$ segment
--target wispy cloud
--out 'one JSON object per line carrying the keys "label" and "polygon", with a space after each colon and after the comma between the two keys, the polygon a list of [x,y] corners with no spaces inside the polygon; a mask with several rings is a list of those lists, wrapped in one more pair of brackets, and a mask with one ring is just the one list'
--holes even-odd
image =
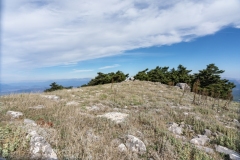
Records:
{"label": "wispy cloud", "polygon": [[119,64],[115,64],[111,66],[106,66],[99,68],[100,70],[104,69],[115,68],[121,66]]}
{"label": "wispy cloud", "polygon": [[137,2],[133,0],[124,1],[120,0],[93,0],[89,1],[73,0],[69,1],[61,0],[46,1],[20,0],[14,1],[6,0],[3,5],[2,16],[2,71],[5,73],[13,72],[13,70],[21,70],[29,68],[34,68],[63,65],[66,63],[76,62],[120,54],[127,50],[145,47],[168,45],[191,40],[195,38],[207,35],[212,34],[227,26],[240,27],[240,0],[218,0],[206,1],[208,0],[197,1],[187,0],[183,1],[169,0],[141,0]]}
{"label": "wispy cloud", "polygon": [[87,70],[81,70],[73,69],[73,71],[71,72],[77,73],[86,72],[90,72],[95,70],[89,70],[91,69]]}

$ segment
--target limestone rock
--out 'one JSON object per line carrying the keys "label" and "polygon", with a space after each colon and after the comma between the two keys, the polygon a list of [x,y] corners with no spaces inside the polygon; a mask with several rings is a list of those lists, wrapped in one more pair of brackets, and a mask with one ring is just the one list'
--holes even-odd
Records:
{"label": "limestone rock", "polygon": [[118,150],[121,152],[126,152],[127,150],[126,146],[122,143],[118,146]]}
{"label": "limestone rock", "polygon": [[24,119],[24,122],[22,122],[26,125],[38,126],[36,125],[38,124],[34,123],[36,122],[30,119]]}
{"label": "limestone rock", "polygon": [[79,105],[79,103],[74,101],[69,101],[71,102],[67,102],[66,105],[71,105],[75,106]]}
{"label": "limestone rock", "polygon": [[107,113],[103,115],[99,115],[96,117],[105,117],[111,120],[117,122],[115,123],[119,123],[123,122],[128,115],[129,114],[126,114],[118,112],[110,112],[108,113]]}
{"label": "limestone rock", "polygon": [[22,117],[23,115],[23,113],[21,112],[11,111],[7,111],[7,113],[6,114],[10,116],[11,116],[12,119],[16,119]]}
{"label": "limestone rock", "polygon": [[205,135],[198,135],[198,137],[196,138],[191,139],[190,142],[191,143],[196,145],[200,145],[204,146],[206,142],[208,142],[210,139]]}
{"label": "limestone rock", "polygon": [[53,149],[52,149],[50,145],[42,136],[38,135],[36,131],[33,131],[28,134],[31,136],[30,141],[30,150],[31,158],[34,159],[42,159],[53,160],[57,160],[57,156]]}
{"label": "limestone rock", "polygon": [[240,154],[236,152],[225,147],[219,145],[215,145],[216,151],[222,153],[229,155],[229,158],[232,160],[240,160]]}
{"label": "limestone rock", "polygon": [[135,152],[140,154],[144,154],[146,151],[146,147],[144,143],[139,139],[136,137],[132,135],[127,135],[126,138],[126,146],[130,151]]}
{"label": "limestone rock", "polygon": [[97,106],[93,106],[91,107],[86,107],[87,110],[92,111],[99,111],[101,109]]}
{"label": "limestone rock", "polygon": [[186,89],[189,90],[190,88],[187,83],[178,83],[175,85],[181,88],[181,89],[186,90]]}
{"label": "limestone rock", "polygon": [[180,135],[182,134],[182,128],[177,125],[179,124],[174,123],[167,129],[170,131],[175,134]]}
{"label": "limestone rock", "polygon": [[196,149],[197,147],[198,149],[206,152],[207,153],[212,153],[210,154],[214,153],[214,150],[211,148],[202,146],[196,145]]}
{"label": "limestone rock", "polygon": [[209,129],[205,129],[204,131],[204,135],[208,136],[206,137],[211,137],[212,133]]}
{"label": "limestone rock", "polygon": [[42,97],[43,97],[54,100],[59,100],[61,98],[55,95],[42,95]]}

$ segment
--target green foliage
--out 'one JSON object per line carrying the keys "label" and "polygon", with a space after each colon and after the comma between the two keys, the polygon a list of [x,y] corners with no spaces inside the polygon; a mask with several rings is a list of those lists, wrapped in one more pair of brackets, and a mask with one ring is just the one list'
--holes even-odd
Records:
{"label": "green foliage", "polygon": [[191,75],[189,74],[191,71],[192,70],[187,70],[185,66],[179,65],[177,69],[177,70],[173,68],[169,71],[169,67],[161,67],[157,66],[156,68],[151,70],[148,72],[147,73],[148,69],[146,69],[137,73],[134,77],[134,78],[139,80],[144,81],[160,82],[164,84],[169,84],[169,82],[172,82],[173,85],[180,82],[181,83],[190,83],[191,81]]}
{"label": "green foliage", "polygon": [[209,96],[211,92],[212,93],[211,96],[218,98],[228,99],[232,100],[231,92],[234,87],[235,87],[234,83],[229,82],[229,80],[223,79],[221,79],[220,74],[225,72],[223,71],[225,70],[219,70],[219,68],[213,64],[209,64],[206,69],[200,70],[199,73],[195,73],[193,77],[193,81],[199,80],[200,82],[200,88],[205,88],[208,90]]}
{"label": "green foliage", "polygon": [[[118,71],[115,73],[113,72],[106,74],[100,72],[96,73],[99,74],[86,85],[88,86],[92,86],[102,84],[113,83],[117,82],[121,82],[125,80],[128,76],[128,74],[124,74],[123,72],[119,71]],[[85,84],[84,86],[86,86]]]}
{"label": "green foliage", "polygon": [[187,68],[180,64],[177,68],[178,69],[173,68],[169,71],[169,67],[161,67],[157,66],[156,68],[149,71],[148,72],[148,68],[144,70],[137,73],[134,77],[136,79],[143,81],[162,82],[160,83],[174,85],[178,83],[186,83],[192,86],[192,91],[199,94],[211,96],[215,98],[221,98],[230,100],[234,99],[231,93],[233,88],[235,87],[234,83],[229,82],[229,80],[223,79],[221,79],[220,74],[224,72],[223,70],[219,70],[219,69],[215,64],[211,64],[207,65],[207,68],[199,71],[199,73],[196,73],[192,75],[189,73],[193,70],[187,70]]}
{"label": "green foliage", "polygon": [[50,84],[51,88],[44,90],[44,92],[51,92],[57,90],[68,89],[72,89],[72,86],[68,87],[63,87],[62,85],[58,85],[56,82],[54,82]]}
{"label": "green foliage", "polygon": [[149,78],[146,72],[148,71],[148,68],[144,70],[137,73],[134,77],[134,79],[137,79],[141,81],[148,81],[149,79]]}
{"label": "green foliage", "polygon": [[6,158],[8,158],[10,159],[13,153],[18,149],[20,149],[20,150],[24,148],[25,149],[29,147],[28,144],[29,144],[28,140],[22,135],[25,135],[25,133],[19,128],[14,127],[9,125],[2,127],[0,127],[0,155]]}

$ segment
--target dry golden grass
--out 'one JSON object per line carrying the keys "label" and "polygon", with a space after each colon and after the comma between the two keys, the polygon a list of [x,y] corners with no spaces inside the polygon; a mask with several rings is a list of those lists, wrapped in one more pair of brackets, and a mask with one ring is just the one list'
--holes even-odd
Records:
{"label": "dry golden grass", "polygon": [[[44,126],[48,132],[47,140],[56,152],[59,159],[91,159],[95,160],[126,159],[164,159],[168,160],[179,159],[222,159],[221,155],[217,154],[208,155],[202,151],[198,150],[188,143],[186,143],[179,139],[175,138],[174,134],[170,133],[167,128],[169,122],[183,123],[193,125],[194,133],[184,130],[184,136],[189,140],[195,135],[203,133],[204,129],[208,128],[214,132],[220,132],[230,138],[224,141],[216,138],[211,139],[212,143],[207,146],[214,148],[214,144],[219,144],[230,143],[226,146],[239,152],[240,148],[237,144],[239,137],[239,130],[233,122],[233,119],[239,119],[238,115],[239,103],[232,102],[228,110],[222,109],[226,101],[220,100],[220,106],[212,107],[213,99],[209,97],[206,104],[192,105],[193,93],[187,92],[183,96],[183,91],[175,87],[164,85],[159,83],[136,81],[130,81],[114,84],[111,90],[111,84],[110,84],[56,91],[47,93],[35,94],[14,94],[6,96],[1,96],[0,117],[0,130],[4,131],[9,123],[10,119],[6,114],[7,111],[18,111],[24,113],[24,117],[36,121],[40,119],[44,121],[52,124],[52,126]],[[122,153],[118,151],[117,147],[120,143],[124,143],[124,138],[128,133],[139,138],[146,144],[147,148],[146,154],[140,155],[133,153]],[[109,119],[97,117],[99,115],[114,111],[130,114],[124,122],[117,124]],[[22,145],[25,140],[21,137],[19,147],[15,147],[14,151],[9,151],[8,157],[13,158],[27,156],[30,151]],[[16,124],[20,125],[23,120],[22,119],[15,121],[8,127],[13,128],[12,132],[14,133],[16,129]],[[59,101],[46,98],[40,95],[56,95],[60,97]],[[6,140],[6,136],[1,135],[0,145],[4,145]],[[28,108],[42,105],[46,107],[38,110]],[[88,110],[93,106],[98,106],[100,110]],[[67,105],[67,102],[78,102],[74,105]],[[189,112],[188,116],[184,115],[183,112]],[[228,129],[226,126],[233,127]],[[11,140],[15,139],[14,135]],[[201,96],[197,95],[197,99]],[[18,133],[17,137],[21,136]]]}

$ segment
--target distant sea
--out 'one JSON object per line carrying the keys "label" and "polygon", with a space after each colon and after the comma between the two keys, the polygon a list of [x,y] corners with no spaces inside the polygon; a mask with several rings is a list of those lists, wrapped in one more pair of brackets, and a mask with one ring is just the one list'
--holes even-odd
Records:
{"label": "distant sea", "polygon": [[59,85],[66,87],[72,86],[74,88],[78,87],[84,84],[86,84],[92,79],[86,78],[82,79],[64,79],[52,80],[36,82],[33,81],[29,82],[10,83],[6,84],[0,84],[0,95],[4,95],[20,93],[42,93],[45,89],[50,88],[50,84],[54,82],[55,82]]}

